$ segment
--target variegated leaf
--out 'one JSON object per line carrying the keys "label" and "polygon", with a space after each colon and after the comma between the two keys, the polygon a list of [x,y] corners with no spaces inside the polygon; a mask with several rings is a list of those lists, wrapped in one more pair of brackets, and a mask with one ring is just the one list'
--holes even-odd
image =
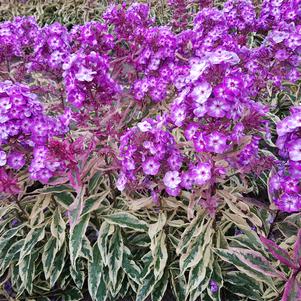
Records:
{"label": "variegated leaf", "polygon": [[59,250],[63,244],[65,240],[65,236],[66,224],[63,218],[62,217],[61,212],[59,207],[58,206],[54,212],[53,217],[51,223],[51,232],[52,236],[56,238],[58,244]]}
{"label": "variegated leaf", "polygon": [[209,221],[206,225],[201,224],[200,228],[196,229],[198,236],[193,239],[191,239],[191,241],[186,251],[180,258],[180,266],[181,274],[184,274],[187,269],[196,266],[198,263],[203,257],[203,253],[206,247],[211,240],[211,239],[213,232],[211,225],[212,225],[212,221]]}
{"label": "variegated leaf", "polygon": [[61,274],[64,267],[65,262],[66,250],[66,244],[65,242],[57,254],[52,265],[49,282],[50,282],[50,287],[53,287]]}
{"label": "variegated leaf", "polygon": [[166,221],[167,219],[165,214],[161,212],[158,216],[158,219],[156,223],[152,224],[149,225],[148,233],[151,240],[161,231],[166,223]]}
{"label": "variegated leaf", "polygon": [[113,287],[115,287],[117,283],[117,280],[118,272],[122,265],[123,253],[123,240],[121,235],[121,231],[119,227],[115,227],[115,231],[112,236],[109,243],[108,264],[110,280],[112,283]]}
{"label": "variegated leaf", "polygon": [[248,277],[245,273],[237,271],[233,272],[228,272],[224,274],[225,285],[226,289],[239,296],[244,297],[250,298],[251,300],[262,301],[264,301],[262,297],[263,293],[262,288],[258,282],[253,278]]}
{"label": "variegated leaf", "polygon": [[75,226],[79,223],[80,223],[80,220],[84,205],[84,197],[86,189],[85,186],[82,186],[79,191],[76,197],[73,202],[69,207],[67,213],[68,211],[68,216],[70,228],[71,233],[72,232]]}
{"label": "variegated leaf", "polygon": [[154,242],[151,247],[152,252],[153,256],[154,266],[154,275],[157,282],[162,276],[167,263],[168,255],[166,244],[166,234],[162,230],[159,235],[158,234],[157,239],[153,239]]}
{"label": "variegated leaf", "polygon": [[186,296],[187,285],[185,276],[184,275],[180,275],[180,271],[179,268],[171,267],[170,270],[171,285],[174,295],[175,296],[177,301],[180,301],[185,300]]}
{"label": "variegated leaf", "polygon": [[79,256],[84,258],[88,260],[88,261],[92,261],[92,256],[93,258],[92,252],[92,248],[90,242],[86,236],[84,234],[82,242],[82,247]]}
{"label": "variegated leaf", "polygon": [[195,232],[203,218],[204,214],[204,211],[202,210],[200,211],[199,211],[197,215],[189,224],[185,229],[181,236],[181,240],[180,241],[177,249],[176,250],[177,254],[179,255],[186,251],[186,249],[192,238]]}
{"label": "variegated leaf", "polygon": [[44,248],[42,255],[42,261],[45,277],[47,279],[49,279],[51,274],[51,270],[55,259],[55,257],[59,249],[59,247],[57,239],[53,237],[50,237],[50,238],[45,245]]}
{"label": "variegated leaf", "polygon": [[288,281],[285,286],[283,294],[281,301],[300,301],[301,299],[301,284],[297,279],[295,276],[292,276]]}
{"label": "variegated leaf", "polygon": [[80,260],[80,259],[76,261],[76,265],[74,268],[71,264],[70,267],[70,274],[76,286],[80,289],[82,289],[85,278],[85,276],[83,260]]}
{"label": "variegated leaf", "polygon": [[110,224],[117,225],[120,227],[124,228],[124,227],[132,229],[138,231],[147,231],[148,229],[148,225],[146,222],[139,219],[135,216],[127,212],[118,212],[110,215],[102,216],[105,220],[107,222]]}
{"label": "variegated leaf", "polygon": [[[247,263],[245,261],[242,261],[240,255],[235,252],[230,250],[220,249],[214,249],[215,253],[223,260],[232,264],[236,266],[236,268],[247,275],[248,276],[257,280],[255,281],[260,281],[264,282],[269,285],[276,291],[277,291],[273,281],[270,276],[265,273],[261,271],[256,270]],[[260,266],[259,269],[261,269]]]}
{"label": "variegated leaf", "polygon": [[21,250],[20,255],[20,260],[21,260],[27,255],[31,253],[36,244],[44,238],[45,234],[45,226],[41,226],[41,227],[34,228],[29,231],[25,239],[24,244]]}
{"label": "variegated leaf", "polygon": [[70,233],[69,248],[71,264],[75,266],[76,259],[77,259],[81,250],[82,246],[83,237],[86,231],[86,229],[88,225],[90,217],[90,214],[85,214],[87,215],[82,216],[79,222],[75,225],[73,229],[70,228]]}
{"label": "variegated leaf", "polygon": [[97,243],[95,243],[93,247],[93,252],[92,261],[88,262],[88,288],[90,295],[92,299],[97,301],[96,297],[98,289],[99,286],[102,278],[102,271],[103,265],[101,256]]}
{"label": "variegated leaf", "polygon": [[136,297],[136,301],[143,301],[150,295],[153,290],[156,283],[153,271],[151,269],[144,279],[138,289]]}
{"label": "variegated leaf", "polygon": [[190,269],[188,281],[188,291],[192,291],[199,287],[202,282],[205,278],[208,265],[212,257],[211,253],[211,249],[208,245],[203,252],[201,257],[199,261],[194,267]]}
{"label": "variegated leaf", "polygon": [[20,239],[22,240],[18,240],[9,247],[6,253],[3,258],[0,262],[1,262],[0,270],[1,270],[5,271],[12,262],[13,261],[17,261],[19,258],[20,252],[23,246],[25,239]]}
{"label": "variegated leaf", "polygon": [[101,204],[107,196],[109,193],[109,191],[104,191],[100,193],[89,197],[86,200],[85,198],[84,206],[82,211],[82,215],[89,213],[96,210],[100,208]]}
{"label": "variegated leaf", "polygon": [[163,297],[167,288],[168,282],[168,271],[166,268],[162,276],[159,281],[157,281],[152,291],[151,295],[152,301],[159,301],[163,300]]}
{"label": "variegated leaf", "polygon": [[141,282],[140,276],[141,274],[141,269],[137,264],[137,262],[132,259],[131,256],[130,250],[125,246],[124,245],[123,259],[122,263],[122,267],[124,271],[130,279],[131,279],[138,284],[142,283]]}
{"label": "variegated leaf", "polygon": [[36,250],[36,252],[26,255],[19,260],[19,274],[25,288],[28,292],[30,294],[32,294],[33,285],[33,281],[35,276],[35,263],[39,253]]}

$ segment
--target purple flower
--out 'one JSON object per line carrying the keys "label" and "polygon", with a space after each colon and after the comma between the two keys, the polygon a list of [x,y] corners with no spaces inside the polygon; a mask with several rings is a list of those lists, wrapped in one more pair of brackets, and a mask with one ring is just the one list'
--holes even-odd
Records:
{"label": "purple flower", "polygon": [[289,194],[285,193],[277,199],[274,200],[275,203],[280,210],[287,212],[296,212],[300,210],[301,210],[301,199],[300,195],[296,194]]}
{"label": "purple flower", "polygon": [[291,145],[290,144],[288,151],[289,149],[289,156],[291,160],[296,161],[301,161],[301,139],[296,139],[298,140],[293,141]]}
{"label": "purple flower", "polygon": [[126,182],[127,184],[127,179],[124,173],[122,171],[119,175],[118,180],[117,178],[116,186],[119,191],[123,191],[125,188]]}
{"label": "purple flower", "polygon": [[210,163],[198,163],[192,170],[194,178],[194,182],[198,185],[202,185],[206,183],[206,182],[210,180],[212,175],[211,172],[212,167]]}
{"label": "purple flower", "polygon": [[212,280],[210,280],[210,289],[213,294],[217,293],[219,289],[219,287],[216,281]]}
{"label": "purple flower", "polygon": [[18,170],[22,168],[25,164],[25,155],[21,153],[17,152],[12,152],[8,155],[7,160],[7,164],[12,168]]}
{"label": "purple flower", "polygon": [[152,157],[150,157],[145,160],[142,165],[143,170],[146,175],[156,175],[159,171],[160,167],[160,163]]}
{"label": "purple flower", "polygon": [[191,94],[192,99],[197,103],[201,104],[205,102],[210,96],[212,92],[212,88],[208,82],[202,82],[198,84],[197,84],[193,90]]}
{"label": "purple flower", "polygon": [[168,171],[165,175],[163,179],[163,181],[166,187],[172,189],[173,189],[177,188],[180,183],[181,183],[181,179],[178,171]]}
{"label": "purple flower", "polygon": [[7,156],[5,152],[1,150],[0,153],[0,167],[2,166],[6,166],[5,165],[7,161]]}
{"label": "purple flower", "polygon": [[188,190],[191,189],[195,181],[194,177],[194,173],[193,171],[190,171],[182,173],[181,178],[181,186]]}
{"label": "purple flower", "polygon": [[205,137],[205,146],[207,150],[208,151],[218,153],[220,154],[224,152],[227,148],[227,138],[224,134],[217,132],[212,132],[212,133],[206,136]]}

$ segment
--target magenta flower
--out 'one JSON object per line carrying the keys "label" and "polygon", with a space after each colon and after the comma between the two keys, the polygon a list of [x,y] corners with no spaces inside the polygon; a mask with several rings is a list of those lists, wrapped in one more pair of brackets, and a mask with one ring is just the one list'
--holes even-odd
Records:
{"label": "magenta flower", "polygon": [[277,199],[274,200],[274,201],[277,206],[281,211],[290,212],[296,212],[300,210],[301,210],[301,199],[300,195],[294,194],[283,194],[282,196]]}
{"label": "magenta flower", "polygon": [[24,154],[17,152],[12,152],[8,155],[7,160],[7,164],[12,168],[16,170],[18,170],[22,168],[25,164],[25,158]]}
{"label": "magenta flower", "polygon": [[5,166],[5,165],[7,161],[7,156],[5,152],[1,150],[0,153],[0,167]]}
{"label": "magenta flower", "polygon": [[165,175],[163,179],[163,181],[166,187],[172,189],[173,189],[177,188],[180,183],[181,183],[181,179],[178,171],[168,171]]}
{"label": "magenta flower", "polygon": [[293,140],[288,150],[289,152],[289,156],[291,160],[296,161],[301,161],[301,139],[298,139],[294,141]]}
{"label": "magenta flower", "polygon": [[142,163],[143,172],[147,175],[156,175],[159,171],[160,167],[160,163],[153,158],[152,157],[147,159]]}
{"label": "magenta flower", "polygon": [[208,135],[204,138],[206,150],[212,152],[218,153],[220,154],[224,152],[227,148],[227,137],[223,134],[218,132],[214,132]]}
{"label": "magenta flower", "polygon": [[210,163],[198,163],[192,170],[194,178],[194,182],[198,185],[202,185],[204,184],[211,179],[212,174],[211,171],[212,167]]}

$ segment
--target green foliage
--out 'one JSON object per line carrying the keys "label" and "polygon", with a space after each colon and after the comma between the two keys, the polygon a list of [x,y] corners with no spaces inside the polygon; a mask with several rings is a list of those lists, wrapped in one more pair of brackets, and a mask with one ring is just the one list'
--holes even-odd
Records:
{"label": "green foliage", "polygon": [[[220,192],[221,202],[216,215],[211,217],[204,210],[197,206],[187,215],[187,200],[167,199],[164,204],[174,204],[161,210],[145,209],[131,210],[127,196],[123,195],[113,199],[105,176],[101,175],[96,186],[89,183],[95,194],[76,192],[67,186],[59,186],[25,194],[18,203],[1,206],[0,271],[2,282],[2,294],[10,300],[42,300],[53,297],[57,300],[82,300],[88,296],[93,300],[150,300],[156,301],[163,300],[166,294],[172,294],[177,301],[190,300],[252,300],[267,301],[278,300],[284,292],[284,286],[289,279],[291,289],[299,285],[300,275],[292,276],[291,270],[280,262],[269,253],[262,237],[272,236],[280,242],[280,250],[277,245],[267,246],[273,249],[275,254],[284,257],[292,253],[297,233],[294,229],[300,228],[300,216],[296,214],[288,217],[280,222],[270,223],[274,211],[241,201],[241,194],[225,189]],[[75,200],[81,198],[82,208],[75,219],[72,216]],[[281,231],[283,223],[290,223],[292,232]],[[11,283],[14,290],[10,293],[4,289],[8,279]],[[212,279],[218,286],[217,291],[211,292],[210,287]],[[295,292],[286,290],[288,301]]]}

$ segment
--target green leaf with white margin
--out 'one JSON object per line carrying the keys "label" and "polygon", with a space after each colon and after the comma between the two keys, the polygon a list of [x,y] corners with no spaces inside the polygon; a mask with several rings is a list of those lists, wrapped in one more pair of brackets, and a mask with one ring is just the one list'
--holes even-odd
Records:
{"label": "green leaf with white margin", "polygon": [[70,232],[72,232],[75,226],[79,223],[80,223],[82,213],[84,205],[84,197],[86,189],[86,187],[84,186],[82,186],[79,191],[76,197],[73,202],[69,207],[67,213],[68,211],[68,217],[70,228]]}
{"label": "green leaf with white margin", "polygon": [[126,273],[128,277],[138,284],[142,283],[141,282],[140,276],[141,274],[141,269],[133,259],[132,261],[132,256],[130,250],[125,246],[124,245],[123,259],[122,263],[122,267],[125,273]]}
{"label": "green leaf with white margin", "polygon": [[204,216],[204,210],[200,210],[197,214],[197,215],[189,224],[185,229],[181,236],[181,239],[177,248],[176,251],[178,255],[182,254],[186,251],[187,247],[191,241],[192,238],[199,225],[202,220]]}
{"label": "green leaf with white margin", "polygon": [[66,250],[66,243],[63,244],[63,245],[57,254],[57,255],[54,260],[52,267],[49,281],[51,289],[53,287],[61,274],[64,267],[65,262]]}
{"label": "green leaf with white margin", "polygon": [[201,300],[203,300],[203,299],[208,301],[211,300],[207,293],[210,281],[212,277],[213,271],[213,264],[212,260],[211,260],[206,270],[206,274],[205,277],[197,288],[191,291],[188,290],[188,294],[190,294],[189,299],[190,301],[194,301],[197,300],[198,297],[201,296]]}
{"label": "green leaf with white margin", "polygon": [[248,265],[252,269],[262,273],[263,274],[273,277],[282,278],[280,279],[286,280],[285,274],[279,271],[262,255],[259,252],[242,248],[230,248],[230,250],[236,254],[241,261]]}
{"label": "green leaf with white margin", "polygon": [[165,213],[161,212],[160,213],[158,216],[158,218],[157,222],[149,225],[148,233],[151,240],[153,240],[156,235],[163,230],[164,225],[165,226],[167,219]]}
{"label": "green leaf with white margin", "polygon": [[92,249],[90,242],[86,236],[84,236],[82,242],[82,247],[79,256],[88,260],[88,261],[92,261],[93,260]]}
{"label": "green leaf with white margin", "polygon": [[95,299],[97,301],[106,301],[107,299],[108,292],[105,281],[104,280],[103,274],[100,278],[100,280],[97,291]]}
{"label": "green leaf with white margin", "polygon": [[4,249],[5,245],[6,245],[11,242],[11,239],[15,236],[19,236],[19,233],[18,233],[26,224],[24,223],[18,226],[8,230],[3,233],[0,238],[0,251],[1,257],[2,259],[3,255],[1,251]]}
{"label": "green leaf with white margin", "polygon": [[44,238],[45,234],[45,225],[43,226],[31,229],[28,233],[25,239],[24,244],[20,253],[20,260],[21,260],[27,255],[31,253],[35,245]]}
{"label": "green leaf with white margin", "polygon": [[[174,264],[172,264],[170,268],[170,273],[171,285],[172,289],[177,301],[181,301],[185,300],[186,296],[187,285],[185,276],[181,275],[180,274],[180,269]],[[178,262],[175,263],[179,264]]]}
{"label": "green leaf with white margin", "polygon": [[220,249],[215,249],[214,252],[223,260],[236,266],[236,268],[250,277],[256,279],[256,281],[260,281],[264,282],[269,285],[277,292],[277,290],[271,277],[265,274],[254,269],[244,262],[243,262],[239,256],[236,252],[230,250]]}
{"label": "green leaf with white margin", "polygon": [[88,288],[90,295],[93,300],[97,300],[96,297],[99,285],[100,285],[102,274],[103,267],[101,255],[98,246],[96,242],[93,247],[92,261],[88,262]]}
{"label": "green leaf with white margin", "polygon": [[106,198],[109,193],[109,191],[102,191],[104,192],[88,197],[89,198],[85,199],[84,206],[82,211],[82,215],[89,213],[96,210],[100,208],[101,204],[105,198]]}
{"label": "green leaf with white margin", "polygon": [[221,289],[223,286],[222,270],[221,269],[219,265],[217,260],[214,260],[213,264],[213,268],[212,272],[211,279],[212,280],[216,282],[218,286],[218,291],[214,293],[207,287],[207,291],[212,300],[217,301],[222,301],[221,298]]}
{"label": "green leaf with white margin", "polygon": [[57,253],[59,249],[58,242],[56,238],[52,237],[50,237],[46,244],[45,244],[42,255],[42,260],[43,268],[46,280],[47,279],[49,279],[51,274],[51,270]]}
{"label": "green leaf with white margin", "polygon": [[111,282],[111,285],[109,285],[110,292],[113,300],[118,295],[121,288],[122,288],[122,284],[125,277],[125,274],[123,270],[121,269],[120,268],[117,275],[117,279],[115,287]]}
{"label": "green leaf with white margin", "polygon": [[65,209],[68,210],[70,205],[74,202],[74,195],[70,192],[68,192],[64,191],[66,192],[56,193],[55,192],[54,197],[57,202]]}
{"label": "green leaf with white margin", "polygon": [[28,292],[30,294],[32,294],[33,285],[35,274],[35,264],[39,254],[37,250],[36,252],[30,254],[23,257],[20,260],[18,264],[19,266],[19,274],[25,288]]}
{"label": "green leaf with white margin", "polygon": [[139,219],[135,216],[127,212],[118,212],[110,215],[106,215],[101,217],[105,219],[106,223],[107,222],[114,225],[117,225],[123,228],[129,228],[137,231],[146,232],[148,229],[148,225],[146,222]]}
{"label": "green leaf with white margin", "polygon": [[153,266],[153,259],[151,251],[148,251],[142,258],[142,270],[140,275],[141,281],[142,282],[147,275],[148,275],[151,270]]}
{"label": "green leaf with white margin", "polygon": [[89,221],[90,218],[90,214],[85,214],[87,215],[82,216],[79,222],[75,225],[73,229],[70,228],[70,233],[69,248],[71,264],[72,264],[74,268],[76,260],[77,259],[80,253],[82,246],[83,241],[83,237],[86,231]]}
{"label": "green leaf with white margin", "polygon": [[182,254],[180,258],[180,266],[181,274],[184,274],[187,269],[196,266],[201,259],[202,259],[204,255],[204,251],[206,247],[210,242],[213,234],[212,225],[212,220],[211,220],[204,225],[203,222],[200,227],[196,229],[198,234],[194,239],[192,238],[190,243],[187,248],[185,253]]}
{"label": "green leaf with white margin", "polygon": [[192,291],[199,287],[202,281],[205,279],[207,268],[212,258],[211,250],[210,246],[206,246],[205,248],[206,249],[201,251],[201,258],[197,264],[193,267],[190,269],[188,281],[188,291]]}
{"label": "green leaf with white margin", "polygon": [[153,271],[151,269],[149,272],[143,280],[141,284],[138,289],[136,297],[136,301],[143,301],[150,295],[153,290],[156,283]]}
{"label": "green leaf with white margin", "polygon": [[61,296],[62,300],[65,301],[76,301],[83,300],[83,296],[80,290],[76,287],[72,287],[65,291],[64,292]]}
{"label": "green leaf with white margin", "polygon": [[165,269],[163,276],[160,279],[155,285],[153,289],[151,294],[152,300],[153,301],[160,301],[162,300],[164,295],[167,288],[168,282],[168,269]]}
{"label": "green leaf with white margin", "polygon": [[[166,234],[162,230],[155,240],[154,238],[155,242],[151,247],[152,252],[154,260],[154,275],[157,282],[162,276],[167,263],[168,255],[166,244]],[[153,245],[156,247],[152,250]]]}
{"label": "green leaf with white margin", "polygon": [[90,194],[95,191],[98,186],[99,186],[102,181],[103,177],[103,173],[99,171],[97,171],[90,180],[88,184],[88,189]]}
{"label": "green leaf with white margin", "polygon": [[46,209],[48,207],[51,200],[51,199],[50,195],[38,195],[36,199],[30,215],[28,219],[31,227],[41,224],[45,219],[44,214],[44,209]]}
{"label": "green leaf with white margin", "polygon": [[123,245],[123,240],[121,235],[121,231],[119,227],[115,227],[115,231],[110,239],[109,246],[108,263],[110,280],[114,288],[116,286],[117,282],[117,278],[119,269],[122,267],[123,251],[124,243]]}
{"label": "green leaf with white margin", "polygon": [[71,264],[70,267],[70,273],[73,280],[76,286],[80,289],[82,289],[85,278],[84,265],[83,260],[80,260],[80,259],[76,261],[76,265],[74,268]]}
{"label": "green leaf with white margin", "polygon": [[57,239],[58,246],[59,250],[63,244],[65,240],[65,236],[66,224],[61,214],[60,207],[57,207],[53,215],[53,217],[51,223],[51,235]]}
{"label": "green leaf with white margin", "polygon": [[98,238],[97,242],[98,246],[104,265],[107,265],[108,263],[108,255],[107,257],[108,251],[108,241],[110,236],[114,233],[114,229],[115,229],[114,225],[111,225],[105,221],[101,224],[101,226],[98,234]]}
{"label": "green leaf with white margin", "polygon": [[225,281],[224,285],[226,289],[235,294],[242,297],[246,297],[252,300],[260,301],[264,301],[262,297],[263,293],[261,285],[253,278],[249,277],[244,273],[242,272],[237,271],[233,272],[228,272],[224,274],[224,281]]}
{"label": "green leaf with white margin", "polygon": [[1,265],[0,270],[1,270],[5,271],[11,263],[13,261],[17,261],[19,258],[19,256],[21,249],[23,246],[25,239],[22,239],[17,241],[10,246],[3,259],[1,262]]}

